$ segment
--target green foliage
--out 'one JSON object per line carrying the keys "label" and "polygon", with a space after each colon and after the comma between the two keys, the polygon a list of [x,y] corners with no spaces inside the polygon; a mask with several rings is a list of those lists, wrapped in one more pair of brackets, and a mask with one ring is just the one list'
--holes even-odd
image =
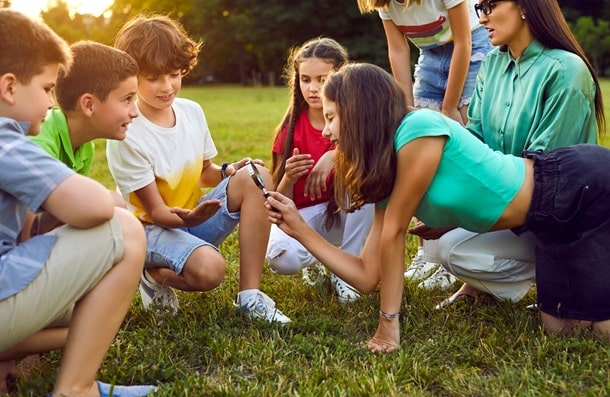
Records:
{"label": "green foliage", "polygon": [[[219,247],[228,264],[226,279],[217,289],[204,293],[178,292],[181,308],[177,315],[144,311],[137,296],[98,373],[100,380],[122,384],[160,384],[159,396],[431,396],[605,396],[610,392],[610,373],[607,369],[610,356],[610,347],[597,341],[587,332],[568,338],[550,337],[541,332],[537,315],[524,310],[526,305],[535,301],[534,290],[517,304],[481,298],[470,304],[463,302],[441,312],[434,311],[433,306],[447,296],[449,291],[422,291],[412,282],[406,281],[401,323],[402,347],[391,355],[372,355],[365,349],[364,342],[376,330],[379,295],[376,291],[356,302],[340,306],[328,282],[315,288],[304,285],[299,275],[281,276],[264,269],[261,287],[294,322],[285,327],[250,320],[235,310],[232,303],[238,288],[239,246],[235,232]],[[276,87],[207,86],[183,89],[182,95],[202,104],[219,153],[218,163],[248,156],[269,160],[272,131],[288,104],[287,89]],[[61,357],[60,351],[44,355],[44,368],[34,371],[28,381],[18,381],[15,396],[42,396],[50,392]],[[96,143],[95,175],[109,187],[113,186],[104,161],[104,142]],[[416,240],[409,236],[407,242],[408,256],[416,251]],[[601,85],[609,106],[610,80],[603,80]]]}
{"label": "green foliage", "polygon": [[610,23],[606,20],[600,20],[596,21],[591,17],[579,17],[571,28],[573,32],[599,76],[604,75],[604,71],[610,64]]}
{"label": "green foliage", "polygon": [[[99,17],[70,13],[65,0],[59,0],[42,13],[43,20],[69,42],[86,39],[112,44],[120,27],[131,18],[139,14],[166,14],[181,21],[191,36],[205,41],[199,65],[188,77],[188,83],[203,83],[212,77],[217,81],[228,83],[255,84],[279,84],[283,65],[290,48],[316,36],[328,36],[337,40],[347,48],[352,59],[374,63],[389,70],[385,37],[381,23],[377,13],[361,15],[354,0],[342,0],[330,2],[326,0],[314,0],[295,2],[280,0],[115,0],[106,15]],[[610,63],[608,20],[610,16],[610,2],[602,0],[564,0],[560,3],[568,20],[573,24],[574,33],[595,66],[599,75],[603,76]],[[415,63],[418,52],[413,46],[411,62]]]}

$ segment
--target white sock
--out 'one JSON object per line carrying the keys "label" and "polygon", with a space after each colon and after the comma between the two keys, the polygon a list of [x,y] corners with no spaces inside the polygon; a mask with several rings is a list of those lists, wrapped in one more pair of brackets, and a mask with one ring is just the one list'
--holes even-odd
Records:
{"label": "white sock", "polygon": [[259,290],[260,289],[247,289],[238,292],[238,301],[242,306],[248,302],[252,298],[256,295]]}
{"label": "white sock", "polygon": [[424,247],[422,246],[418,246],[417,252],[417,256],[423,256],[424,254]]}

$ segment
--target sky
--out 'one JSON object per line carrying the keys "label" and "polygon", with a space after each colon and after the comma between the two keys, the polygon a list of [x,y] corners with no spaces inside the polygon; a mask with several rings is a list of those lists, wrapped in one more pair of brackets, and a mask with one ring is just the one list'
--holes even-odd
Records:
{"label": "sky", "polygon": [[[100,15],[108,6],[112,4],[114,0],[64,0],[72,10],[79,13],[85,13],[92,14],[96,16]],[[38,17],[42,9],[46,7],[50,0],[11,0],[12,8],[25,13],[33,17]]]}

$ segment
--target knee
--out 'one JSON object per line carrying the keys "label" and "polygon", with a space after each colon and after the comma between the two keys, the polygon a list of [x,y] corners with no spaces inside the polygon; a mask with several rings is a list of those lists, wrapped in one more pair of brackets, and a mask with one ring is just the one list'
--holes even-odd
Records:
{"label": "knee", "polygon": [[146,250],[146,238],[143,226],[140,221],[127,210],[120,207],[115,207],[115,216],[119,221],[125,243],[128,243],[136,245]]}
{"label": "knee", "polygon": [[278,274],[287,275],[295,274],[302,269],[301,263],[299,263],[293,255],[288,255],[286,250],[282,250],[278,253],[273,255],[268,255],[266,258],[267,263],[272,271]]}
{"label": "knee", "polygon": [[[214,254],[202,253],[192,254],[185,266],[183,270],[183,274],[185,281],[193,291],[206,291],[216,288],[224,279],[226,272],[226,262],[220,254],[214,250]],[[210,247],[199,247],[202,248],[214,249]],[[192,257],[196,254],[196,258]]]}
{"label": "knee", "polygon": [[122,235],[124,250],[121,263],[128,265],[132,273],[136,275],[138,280],[144,267],[144,263],[146,254],[146,238],[143,226],[138,219],[134,217],[131,213],[124,209],[120,208],[115,208],[115,213],[114,217],[118,219],[120,226]]}

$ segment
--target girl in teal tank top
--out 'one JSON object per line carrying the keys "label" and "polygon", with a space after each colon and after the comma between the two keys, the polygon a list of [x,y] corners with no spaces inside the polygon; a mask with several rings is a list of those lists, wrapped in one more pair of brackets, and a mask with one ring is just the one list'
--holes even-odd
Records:
{"label": "girl in teal tank top", "polygon": [[511,229],[518,234],[530,230],[537,238],[537,275],[539,302],[544,329],[554,333],[565,333],[577,327],[591,326],[596,334],[610,339],[610,227],[610,174],[599,164],[610,164],[610,150],[596,145],[576,145],[548,152],[525,153],[524,158],[493,151],[458,124],[439,114],[428,110],[406,111],[402,92],[392,77],[381,68],[368,64],[350,64],[331,76],[324,87],[323,105],[326,122],[323,134],[337,144],[335,192],[337,201],[342,209],[352,211],[367,203],[378,203],[372,229],[360,256],[347,254],[327,242],[300,219],[292,201],[278,193],[272,193],[266,204],[270,221],[298,240],[334,273],[366,294],[381,284],[379,327],[367,347],[373,352],[392,352],[400,345],[399,320],[403,286],[402,274],[405,263],[405,238],[411,217],[415,215],[431,226],[458,226],[477,231]]}

